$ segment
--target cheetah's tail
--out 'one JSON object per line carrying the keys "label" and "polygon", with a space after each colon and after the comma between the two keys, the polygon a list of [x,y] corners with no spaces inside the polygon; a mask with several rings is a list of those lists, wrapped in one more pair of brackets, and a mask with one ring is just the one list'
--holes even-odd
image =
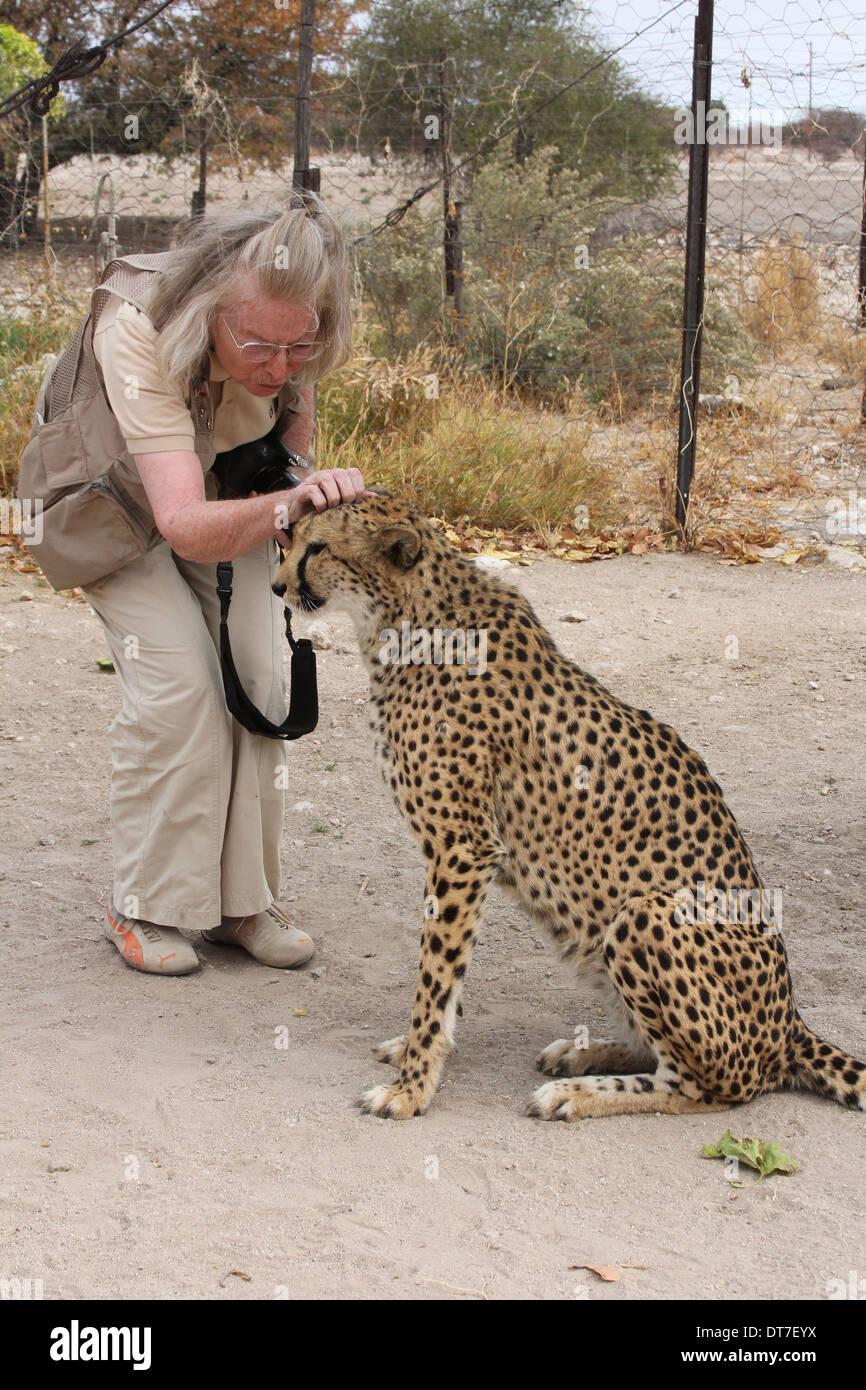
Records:
{"label": "cheetah's tail", "polygon": [[830,1097],[845,1105],[866,1110],[866,1064],[859,1062],[838,1048],[823,1041],[806,1026],[798,1016],[794,1024],[792,1083]]}

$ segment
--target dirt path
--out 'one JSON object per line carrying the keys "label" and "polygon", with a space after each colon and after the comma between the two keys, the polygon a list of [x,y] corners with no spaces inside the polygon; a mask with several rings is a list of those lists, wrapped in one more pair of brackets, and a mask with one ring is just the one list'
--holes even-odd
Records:
{"label": "dirt path", "polygon": [[[202,971],[178,980],[144,977],[126,968],[99,931],[110,868],[107,729],[117,701],[116,678],[97,671],[103,636],[92,611],[10,571],[0,572],[0,751],[4,812],[0,882],[4,1072],[0,1276],[42,1278],[46,1298],[331,1298],[826,1298],[829,1281],[863,1269],[864,1117],[808,1094],[777,1093],[727,1115],[622,1117],[567,1126],[524,1119],[521,1107],[537,1082],[532,1056],[578,1023],[604,1023],[591,994],[573,980],[542,935],[504,895],[494,894],[468,979],[464,1016],[442,1090],[426,1118],[402,1124],[362,1116],[350,1102],[386,1074],[371,1058],[371,1046],[405,1028],[414,984],[423,891],[422,862],[371,761],[365,717],[365,682],[346,619],[331,619],[335,645],[320,653],[321,735],[288,747],[293,779],[284,841],[285,901],[319,945],[310,969],[276,973],[229,949],[204,945]],[[707,558],[664,555],[577,566],[551,561],[512,572],[564,649],[619,694],[670,722],[705,756],[748,836],[766,884],[784,891],[784,926],[799,1003],[806,1021],[829,1038],[866,1058],[863,781],[866,734],[866,578],[831,568],[725,567]],[[700,1150],[726,1129],[777,1141],[803,1165],[797,1174],[738,1191]],[[571,1264],[619,1263],[622,1282],[603,1285]],[[589,616],[577,625],[559,621],[574,608]]]}

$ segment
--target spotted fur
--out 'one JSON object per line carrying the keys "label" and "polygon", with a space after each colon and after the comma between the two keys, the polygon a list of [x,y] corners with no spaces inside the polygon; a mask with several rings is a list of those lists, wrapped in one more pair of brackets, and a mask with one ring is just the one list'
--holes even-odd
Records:
{"label": "spotted fur", "polygon": [[[424,853],[427,882],[418,982],[408,1033],[383,1044],[377,1057],[400,1070],[397,1080],[366,1092],[359,1102],[370,1113],[397,1118],[420,1115],[433,1099],[450,1048],[464,979],[488,890],[494,881],[504,886],[552,933],[564,956],[604,990],[618,1026],[608,1040],[556,1040],[536,1058],[537,1068],[555,1078],[534,1092],[527,1113],[545,1119],[722,1108],[777,1088],[800,1085],[866,1110],[866,1066],[812,1034],[795,1009],[784,944],[772,921],[685,921],[676,892],[700,882],[745,890],[763,889],[749,847],[705,764],[668,726],[622,701],[560,653],[522,594],[480,571],[415,510],[385,494],[306,517],[298,523],[273,588],[309,611],[337,599],[352,612],[371,683],[370,708],[377,756],[399,807]],[[408,622],[412,629],[473,629],[487,633],[486,666],[381,662],[382,633]]]}

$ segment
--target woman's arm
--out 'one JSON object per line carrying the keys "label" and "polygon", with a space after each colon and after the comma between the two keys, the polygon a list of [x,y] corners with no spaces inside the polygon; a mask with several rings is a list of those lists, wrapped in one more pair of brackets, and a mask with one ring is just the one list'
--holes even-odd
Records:
{"label": "woman's arm", "polygon": [[314,387],[310,385],[301,389],[300,394],[306,406],[306,411],[294,416],[290,425],[282,437],[284,444],[290,449],[304,458],[308,458],[315,423],[314,406]]}
{"label": "woman's arm", "polygon": [[289,542],[282,529],[310,510],[318,511],[366,495],[359,469],[323,471],[309,474],[297,488],[250,498],[216,501],[206,499],[200,460],[193,451],[170,451],[134,455],[158,530],[181,558],[200,563],[232,560],[274,535],[285,546]]}

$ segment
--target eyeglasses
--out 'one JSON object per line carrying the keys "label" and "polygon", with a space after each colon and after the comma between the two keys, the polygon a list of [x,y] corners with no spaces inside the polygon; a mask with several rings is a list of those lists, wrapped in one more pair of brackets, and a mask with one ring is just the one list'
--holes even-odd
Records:
{"label": "eyeglasses", "polygon": [[287,344],[280,344],[252,341],[241,344],[236,339],[225,317],[220,315],[228,333],[239,353],[249,362],[261,365],[270,361],[281,352],[285,351],[290,355],[303,354],[309,360],[321,354],[325,347],[330,345],[329,340],[304,341]]}

